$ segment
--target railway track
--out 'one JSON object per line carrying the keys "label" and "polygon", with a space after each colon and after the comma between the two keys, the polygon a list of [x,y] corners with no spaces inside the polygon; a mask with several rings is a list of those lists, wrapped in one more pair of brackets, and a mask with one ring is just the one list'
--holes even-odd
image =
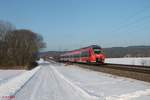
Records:
{"label": "railway track", "polygon": [[106,64],[107,67],[117,68],[120,69],[132,71],[137,72],[143,73],[147,73],[150,74],[150,66],[143,66],[131,65],[127,65],[113,64]]}
{"label": "railway track", "polygon": [[77,63],[73,63],[71,64],[78,65],[80,67],[96,71],[98,71],[111,74],[120,76],[127,77],[139,80],[150,82],[150,66],[144,66],[128,65],[112,64],[108,64],[108,63],[103,65],[93,64],[89,64]]}
{"label": "railway track", "polygon": [[84,64],[87,65],[96,66],[101,68],[102,67],[116,69],[125,70],[130,71],[143,73],[147,73],[150,74],[150,66],[146,66],[132,65],[128,65],[116,64],[112,64],[106,63],[102,65],[96,64]]}

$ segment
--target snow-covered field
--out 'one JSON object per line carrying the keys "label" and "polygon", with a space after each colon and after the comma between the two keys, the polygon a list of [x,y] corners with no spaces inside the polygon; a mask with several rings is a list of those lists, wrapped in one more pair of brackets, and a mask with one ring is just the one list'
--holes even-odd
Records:
{"label": "snow-covered field", "polygon": [[22,73],[26,71],[24,70],[0,70],[0,84],[1,84],[8,81],[10,79],[21,74]]}
{"label": "snow-covered field", "polygon": [[105,63],[119,64],[132,65],[139,65],[146,66],[150,66],[150,57],[144,57],[142,58],[106,58]]}
{"label": "snow-covered field", "polygon": [[116,76],[99,72],[92,71],[87,69],[83,69],[79,67],[75,66],[69,66],[65,67],[61,66],[54,67],[72,82],[88,93],[88,94],[93,95],[99,98],[99,100],[149,100],[150,98],[150,83],[146,83],[146,82],[139,81],[132,79],[121,77]]}
{"label": "snow-covered field", "polygon": [[[0,95],[1,99],[7,99],[5,98],[1,98],[4,96],[9,96],[14,95],[17,91],[21,89],[24,84],[35,74],[40,67],[36,67],[36,68],[30,71],[27,71],[19,75],[8,80],[6,81],[8,82],[2,82],[0,85]],[[9,74],[8,72],[7,74]]]}
{"label": "snow-covered field", "polygon": [[[40,66],[30,71],[27,71],[7,81],[6,83],[0,84],[0,100],[6,100],[6,98],[1,98],[4,96],[14,95],[16,97],[11,100],[150,100],[150,83],[145,82],[127,78],[121,77],[116,76],[99,72],[93,71],[86,69],[84,69],[74,65],[68,65],[60,64],[52,62],[48,63],[48,62],[41,61]],[[6,73],[4,74],[8,74],[10,73]]]}

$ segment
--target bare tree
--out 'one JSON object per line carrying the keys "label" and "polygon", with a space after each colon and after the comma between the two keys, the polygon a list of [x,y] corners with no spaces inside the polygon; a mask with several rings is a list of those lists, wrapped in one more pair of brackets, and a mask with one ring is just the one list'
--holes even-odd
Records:
{"label": "bare tree", "polygon": [[5,39],[6,33],[10,31],[15,30],[15,28],[11,23],[3,21],[0,20],[0,64],[6,59],[4,58],[6,55],[6,53],[7,49],[6,51],[7,47]]}
{"label": "bare tree", "polygon": [[37,58],[37,54],[39,49],[44,47],[44,44],[42,36],[40,36],[40,35],[29,30],[17,30],[9,32],[6,35],[5,39],[8,47],[7,52],[7,57],[9,57],[9,61],[11,65],[21,66],[25,66],[26,67]]}
{"label": "bare tree", "polygon": [[40,49],[45,47],[45,42],[44,44],[42,36],[29,30],[21,29],[23,30],[15,30],[15,28],[12,24],[8,22],[0,21],[0,65],[5,66],[15,66],[15,69],[18,66],[22,66],[24,68],[28,68],[29,65],[36,60],[37,56],[37,54]]}
{"label": "bare tree", "polygon": [[7,32],[10,31],[15,30],[15,26],[13,25],[9,22],[7,22],[0,20],[0,40],[3,40]]}

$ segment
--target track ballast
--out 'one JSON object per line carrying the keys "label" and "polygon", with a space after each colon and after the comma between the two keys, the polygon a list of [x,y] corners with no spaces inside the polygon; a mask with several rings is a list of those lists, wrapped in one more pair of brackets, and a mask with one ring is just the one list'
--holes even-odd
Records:
{"label": "track ballast", "polygon": [[96,71],[104,72],[107,73],[111,74],[116,75],[127,77],[139,80],[150,82],[150,66],[145,66],[129,65],[114,64],[110,64],[106,63],[102,65],[97,64],[93,64],[77,63],[70,63],[73,64],[78,65],[80,67],[90,69]]}

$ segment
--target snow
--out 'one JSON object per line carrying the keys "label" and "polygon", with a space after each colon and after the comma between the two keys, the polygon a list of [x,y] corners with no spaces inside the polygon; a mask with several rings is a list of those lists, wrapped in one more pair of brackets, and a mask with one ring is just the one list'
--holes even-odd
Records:
{"label": "snow", "polygon": [[38,67],[30,71],[27,71],[9,80],[5,83],[0,85],[0,97],[2,96],[6,96],[13,95],[15,96],[14,100],[150,100],[150,83],[136,80],[134,79],[126,78],[108,74],[100,72],[93,71],[88,69],[84,69],[74,65],[67,65],[51,62],[45,62],[43,59]]}
{"label": "snow", "polygon": [[84,90],[80,90],[80,88],[75,86],[74,83],[72,83],[65,77],[54,68],[54,66],[52,66],[49,64],[44,64],[42,68],[41,66],[40,72],[39,70],[32,79],[14,96],[16,96],[15,100],[93,100],[97,99],[92,97],[94,96],[91,96],[84,92]]}
{"label": "snow", "polygon": [[50,62],[43,60],[45,59],[41,58],[36,62],[39,64],[48,64]]}
{"label": "snow", "polygon": [[38,71],[40,67],[38,67],[30,71],[27,71],[22,74],[11,79],[7,82],[6,83],[2,83],[0,86],[0,97],[5,96],[9,96],[13,95],[27,82],[37,71],[37,69]]}
{"label": "snow", "polygon": [[27,70],[0,70],[0,85],[5,82],[6,82],[10,79],[21,74]]}
{"label": "snow", "polygon": [[14,76],[16,76],[26,71],[24,70],[0,70],[0,79],[3,79],[8,78]]}
{"label": "snow", "polygon": [[137,65],[150,66],[150,57],[146,57],[140,58],[141,57],[137,58],[107,58],[105,59],[105,63],[119,64],[132,65]]}
{"label": "snow", "polygon": [[150,98],[150,83],[147,83],[145,82],[132,79],[121,77],[116,76],[99,72],[97,72],[85,69],[80,68],[76,66],[67,66],[67,67],[62,65],[59,65],[55,66],[55,68],[66,77],[73,83],[78,86],[85,91],[90,95],[95,96],[101,100],[136,100],[139,98],[140,98],[139,100],[149,100]]}
{"label": "snow", "polygon": [[65,77],[54,68],[56,67],[51,66],[51,67],[56,73],[58,75],[62,78],[61,79],[65,81],[70,85],[77,91],[81,94],[83,94],[81,95],[89,99],[99,99],[95,96],[92,96],[90,95],[79,87],[77,86]]}
{"label": "snow", "polygon": [[44,59],[42,58],[40,58],[37,62],[37,63],[41,64],[39,63],[44,63]]}

